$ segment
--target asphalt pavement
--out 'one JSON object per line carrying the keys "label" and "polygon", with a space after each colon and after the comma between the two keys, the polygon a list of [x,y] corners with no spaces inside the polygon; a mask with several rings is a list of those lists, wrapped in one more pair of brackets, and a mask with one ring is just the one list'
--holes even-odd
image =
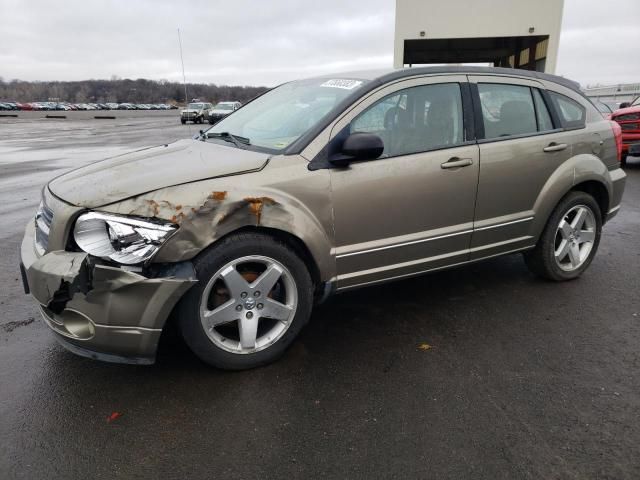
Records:
{"label": "asphalt pavement", "polygon": [[310,324],[284,357],[275,364],[255,370],[232,373],[212,369],[199,362],[175,336],[164,337],[157,364],[147,367],[107,364],[78,357],[59,347],[39,316],[34,301],[23,294],[18,269],[18,248],[25,224],[32,219],[44,182],[68,169],[138,147],[164,143],[194,135],[201,126],[180,126],[178,115],[150,114],[101,120],[69,115],[68,119],[0,118],[0,437],[0,478],[129,479],[377,478],[500,479],[639,479],[640,471],[640,160],[629,162],[627,186],[620,214],[605,227],[598,254],[589,269],[578,281],[560,284],[542,281],[530,274],[518,254],[465,267],[339,295],[315,310]]}

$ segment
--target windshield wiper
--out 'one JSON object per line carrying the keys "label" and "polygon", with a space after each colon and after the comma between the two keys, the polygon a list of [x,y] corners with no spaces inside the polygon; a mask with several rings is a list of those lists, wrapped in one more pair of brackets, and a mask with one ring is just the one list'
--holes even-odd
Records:
{"label": "windshield wiper", "polygon": [[213,133],[206,133],[204,138],[220,138],[226,141],[233,142],[237,148],[242,148],[240,144],[249,145],[251,144],[250,139],[245,137],[234,135],[228,132],[215,132]]}

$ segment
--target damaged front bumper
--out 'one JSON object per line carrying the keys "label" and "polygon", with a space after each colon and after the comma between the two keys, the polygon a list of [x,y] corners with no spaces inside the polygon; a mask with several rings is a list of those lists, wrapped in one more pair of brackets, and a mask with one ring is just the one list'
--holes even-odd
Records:
{"label": "damaged front bumper", "polygon": [[94,263],[86,253],[80,252],[52,251],[40,257],[35,253],[34,244],[35,228],[31,222],[27,227],[21,248],[21,257],[25,288],[38,302],[45,322],[54,332],[60,343],[73,352],[84,356],[107,361],[143,364],[154,363],[159,339],[166,320],[178,300],[197,281],[191,263],[183,262],[182,268],[172,268],[171,272],[151,278],[113,266]]}

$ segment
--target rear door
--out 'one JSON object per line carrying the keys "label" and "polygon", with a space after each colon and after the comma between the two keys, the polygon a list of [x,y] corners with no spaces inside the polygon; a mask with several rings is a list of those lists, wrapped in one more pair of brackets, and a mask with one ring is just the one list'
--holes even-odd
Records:
{"label": "rear door", "polygon": [[533,80],[495,76],[469,76],[473,93],[476,129],[480,151],[480,168],[474,226],[470,258],[476,259],[508,252],[534,245],[535,239],[531,228],[535,214],[535,203],[546,182],[559,165],[572,156],[571,133],[563,131],[552,113],[551,100],[541,83]]}

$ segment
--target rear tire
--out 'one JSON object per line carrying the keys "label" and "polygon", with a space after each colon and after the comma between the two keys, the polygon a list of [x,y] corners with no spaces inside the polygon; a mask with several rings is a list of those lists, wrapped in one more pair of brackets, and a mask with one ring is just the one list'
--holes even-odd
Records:
{"label": "rear tire", "polygon": [[182,125],[186,124],[186,120],[182,119],[181,120],[181,124],[184,124]]}
{"label": "rear tire", "polygon": [[561,200],[552,213],[538,242],[534,249],[524,254],[526,264],[533,273],[548,280],[557,281],[565,281],[577,278],[587,269],[596,253],[600,241],[602,226],[602,220],[601,211],[598,204],[592,196],[584,192],[578,191],[572,191]]}
{"label": "rear tire", "polygon": [[621,163],[620,161],[621,167],[623,167],[627,165],[627,155],[625,154],[624,153],[621,157]]}
{"label": "rear tire", "polygon": [[307,267],[298,255],[286,244],[269,236],[257,233],[240,233],[228,237],[198,256],[194,262],[195,271],[199,282],[187,292],[180,302],[177,310],[181,332],[188,346],[205,363],[218,368],[230,370],[248,369],[271,363],[280,357],[291,344],[309,319],[313,303],[313,284]]}

